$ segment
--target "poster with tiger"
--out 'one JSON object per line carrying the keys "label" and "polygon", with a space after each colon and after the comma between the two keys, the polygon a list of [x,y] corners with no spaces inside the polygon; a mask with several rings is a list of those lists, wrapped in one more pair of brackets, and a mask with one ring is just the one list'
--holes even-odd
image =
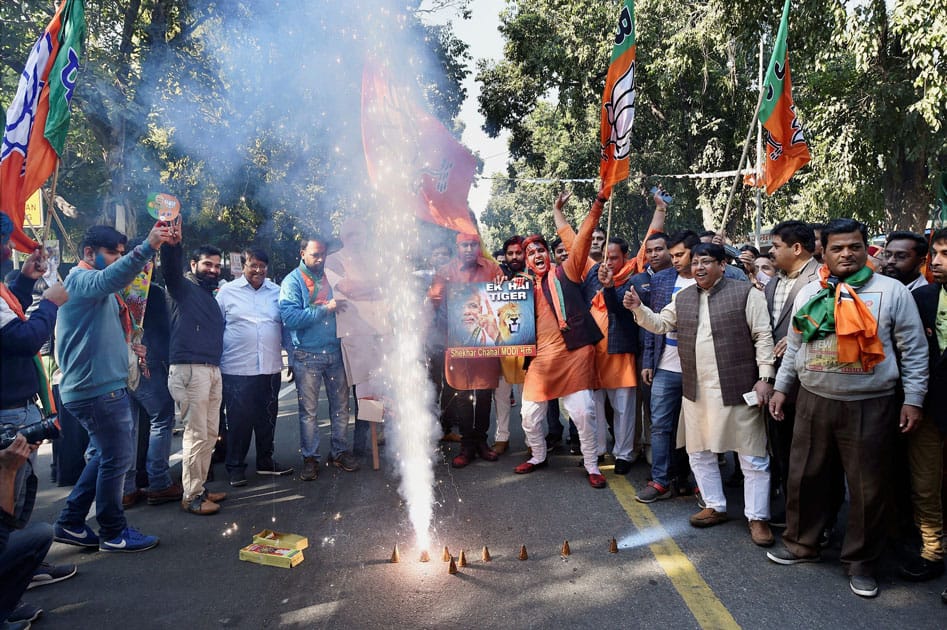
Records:
{"label": "poster with tiger", "polygon": [[516,356],[534,356],[536,339],[533,282],[531,278],[517,276],[510,280],[499,283],[486,282],[478,283],[455,283],[450,286],[447,295],[448,345],[450,356],[454,358],[466,358]]}

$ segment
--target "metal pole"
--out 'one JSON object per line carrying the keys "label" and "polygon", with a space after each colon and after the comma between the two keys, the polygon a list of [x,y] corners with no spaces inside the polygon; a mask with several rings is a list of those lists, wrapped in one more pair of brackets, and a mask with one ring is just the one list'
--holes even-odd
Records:
{"label": "metal pole", "polygon": [[[755,246],[759,251],[762,226],[762,189],[760,186],[760,180],[762,173],[762,124],[757,119],[756,173],[756,197],[755,201],[756,205],[755,230]],[[764,45],[762,35],[759,46],[758,85],[762,94],[763,86],[763,75],[764,71],[763,62]]]}

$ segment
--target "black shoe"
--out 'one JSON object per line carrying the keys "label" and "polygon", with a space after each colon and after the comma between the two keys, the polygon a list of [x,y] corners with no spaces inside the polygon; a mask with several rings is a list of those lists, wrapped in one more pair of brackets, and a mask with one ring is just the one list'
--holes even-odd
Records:
{"label": "black shoe", "polygon": [[630,471],[632,464],[630,461],[622,459],[616,459],[614,467],[614,473],[620,475],[625,475]]}
{"label": "black shoe", "polygon": [[571,455],[581,455],[581,448],[580,444],[576,443],[575,443],[570,446],[570,450],[569,451]]}
{"label": "black shoe", "polygon": [[233,471],[228,471],[229,482],[232,487],[239,487],[247,485],[247,479],[244,470],[235,470]]}
{"label": "black shoe", "polygon": [[792,565],[802,563],[813,563],[821,561],[821,556],[817,555],[807,557],[797,556],[784,547],[781,547],[767,552],[766,555],[769,560],[775,563],[783,565]]}
{"label": "black shoe", "polygon": [[900,574],[903,579],[916,582],[927,581],[941,576],[944,572],[945,566],[943,561],[931,561],[921,557],[916,557],[910,559],[903,564],[900,569]]}
{"label": "black shoe", "polygon": [[856,575],[850,577],[850,587],[853,593],[861,597],[870,598],[877,596],[878,592],[878,585],[876,579],[871,576],[864,576]]}
{"label": "black shoe", "polygon": [[546,441],[547,451],[552,451],[558,448],[562,443],[561,437],[551,436],[547,436]]}

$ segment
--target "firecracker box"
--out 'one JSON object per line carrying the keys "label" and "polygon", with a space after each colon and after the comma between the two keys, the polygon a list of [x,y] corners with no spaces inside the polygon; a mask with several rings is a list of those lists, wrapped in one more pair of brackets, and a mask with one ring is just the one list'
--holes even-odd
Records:
{"label": "firecracker box", "polygon": [[253,543],[241,549],[239,553],[239,559],[264,565],[274,566],[284,568],[291,568],[301,563],[304,559],[302,550],[281,548]]}
{"label": "firecracker box", "polygon": [[308,548],[308,539],[304,536],[288,533],[283,533],[265,529],[253,535],[253,543],[263,545],[286,549],[302,550]]}

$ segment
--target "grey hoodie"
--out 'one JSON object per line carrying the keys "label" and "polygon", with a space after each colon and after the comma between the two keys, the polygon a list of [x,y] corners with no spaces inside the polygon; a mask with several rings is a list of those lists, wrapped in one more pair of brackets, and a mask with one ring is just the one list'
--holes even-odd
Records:
{"label": "grey hoodie", "polygon": [[[814,394],[830,399],[847,401],[868,399],[894,394],[900,377],[902,382],[906,404],[922,407],[928,383],[928,348],[917,307],[909,291],[897,280],[875,273],[865,285],[856,292],[878,321],[878,334],[884,346],[885,359],[868,373],[858,363],[839,364],[837,360],[837,343],[835,334],[803,344],[799,333],[791,326],[787,338],[788,346],[776,378],[775,389],[783,393],[792,391],[792,385],[797,378],[803,388]],[[793,314],[821,289],[820,283],[814,280],[800,290],[793,304]]]}

